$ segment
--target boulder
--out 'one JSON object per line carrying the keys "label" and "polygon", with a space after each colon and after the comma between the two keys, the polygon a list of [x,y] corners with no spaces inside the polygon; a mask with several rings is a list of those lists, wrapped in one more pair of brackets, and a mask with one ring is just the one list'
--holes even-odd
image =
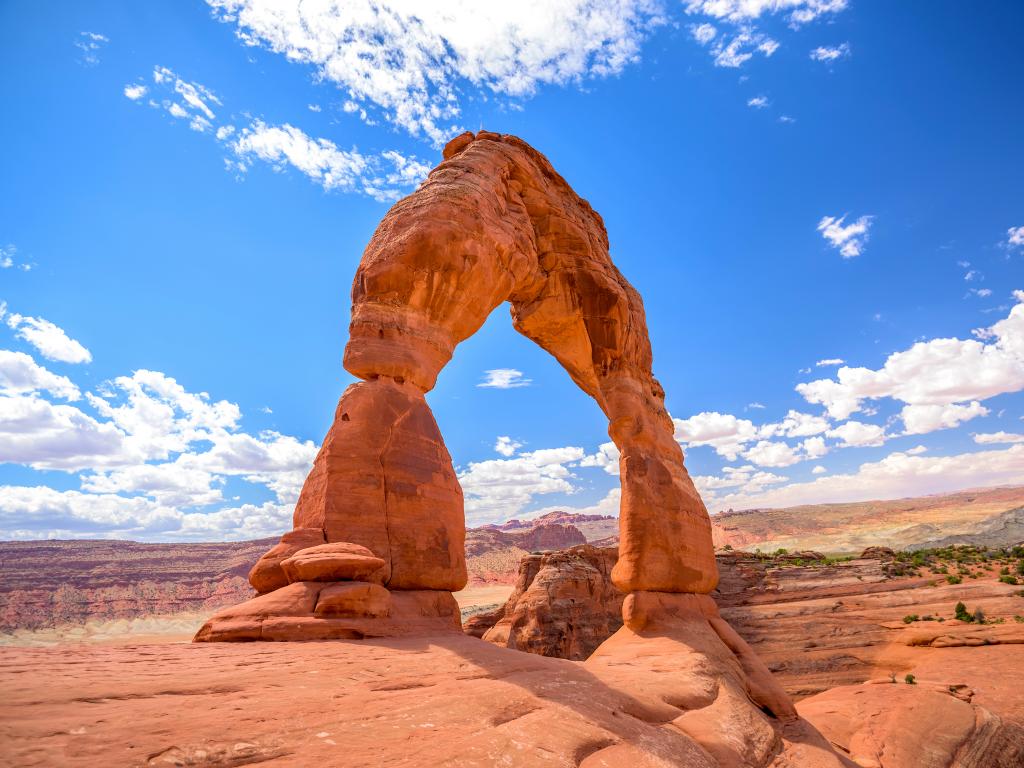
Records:
{"label": "boulder", "polygon": [[340,542],[306,548],[281,561],[281,566],[289,582],[312,581],[342,581],[347,580],[360,581],[370,578],[384,567],[385,561],[381,558],[377,557],[367,548],[356,544]]}
{"label": "boulder", "polygon": [[323,530],[319,528],[304,528],[300,527],[286,533],[281,537],[281,541],[259,559],[251,569],[248,576],[249,582],[257,592],[263,594],[280,588],[288,584],[289,580],[281,566],[281,562],[303,549],[325,543],[326,539]]}

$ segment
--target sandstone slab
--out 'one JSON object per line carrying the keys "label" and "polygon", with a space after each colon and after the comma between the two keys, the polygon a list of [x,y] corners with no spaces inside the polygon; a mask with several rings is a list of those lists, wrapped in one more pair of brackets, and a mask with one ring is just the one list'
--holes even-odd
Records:
{"label": "sandstone slab", "polygon": [[309,581],[326,581],[365,580],[382,570],[386,563],[367,548],[356,544],[340,542],[315,546],[301,550],[281,561],[281,567],[290,582]]}

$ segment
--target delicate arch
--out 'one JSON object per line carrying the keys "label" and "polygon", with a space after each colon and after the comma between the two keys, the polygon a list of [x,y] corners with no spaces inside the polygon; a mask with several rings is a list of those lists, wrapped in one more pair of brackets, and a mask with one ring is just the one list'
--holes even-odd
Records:
{"label": "delicate arch", "polygon": [[652,357],[641,297],[612,263],[601,217],[569,187],[544,156],[517,138],[483,131],[455,138],[444,150],[444,160],[414,194],[396,203],[377,228],[355,275],[350,339],[345,349],[344,366],[361,380],[342,396],[334,423],[304,487],[295,512],[295,528],[322,528],[328,541],[351,541],[368,547],[388,562],[387,585],[400,589],[460,589],[465,583],[463,501],[451,461],[424,396],[460,342],[475,333],[497,306],[509,300],[515,328],[553,355],[609,418],[609,434],[621,453],[620,557],[612,578],[622,591],[709,592],[718,581],[707,512],[686,471],[661,388],[651,371]]}

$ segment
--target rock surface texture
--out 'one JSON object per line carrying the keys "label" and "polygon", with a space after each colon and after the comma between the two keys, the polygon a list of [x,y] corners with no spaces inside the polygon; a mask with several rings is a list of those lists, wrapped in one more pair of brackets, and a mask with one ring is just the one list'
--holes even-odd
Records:
{"label": "rock surface texture", "polygon": [[610,573],[617,558],[617,550],[584,545],[557,552],[527,556],[522,560],[516,587],[506,604],[492,615],[475,616],[467,624],[466,631],[498,645],[542,655],[575,660],[584,660],[622,625],[622,606],[624,595],[610,583]]}
{"label": "rock surface texture", "polygon": [[[293,530],[252,571],[256,591],[267,595],[289,583],[367,578],[392,591],[457,591],[467,584],[463,496],[452,463],[425,397],[458,344],[473,335],[499,305],[509,302],[514,327],[555,357],[578,386],[594,398],[609,420],[609,434],[620,451],[621,498],[619,556],[610,578],[621,592],[709,593],[718,582],[708,514],[684,466],[661,386],[652,374],[652,355],[641,298],[612,262],[603,221],[538,152],[516,137],[482,131],[457,137],[444,148],[444,159],[415,193],[395,204],[379,225],[363,255],[352,287],[352,314],[343,364],[361,381],[347,388],[296,505]],[[258,605],[244,624],[245,605],[214,616],[197,636],[198,640],[267,637],[257,626],[269,619]],[[383,563],[372,577],[323,566],[324,557],[311,558],[303,550],[320,545],[362,547]],[[564,538],[565,531],[552,528],[533,531],[538,546]],[[312,627],[319,621],[315,599],[306,618]]]}

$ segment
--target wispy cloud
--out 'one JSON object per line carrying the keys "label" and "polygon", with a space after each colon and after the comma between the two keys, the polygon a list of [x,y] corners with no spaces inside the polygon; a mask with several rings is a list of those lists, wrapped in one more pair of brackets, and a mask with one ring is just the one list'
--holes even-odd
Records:
{"label": "wispy cloud", "polygon": [[98,33],[83,31],[75,38],[74,45],[80,52],[79,62],[86,66],[96,66],[99,62],[99,51],[110,41],[107,37]]}
{"label": "wispy cloud", "polygon": [[484,379],[476,387],[506,389],[530,386],[532,380],[524,377],[522,372],[515,369],[504,368],[500,369],[492,369],[484,372]]}
{"label": "wispy cloud", "polygon": [[843,43],[835,47],[820,46],[812,50],[809,55],[812,60],[829,63],[850,56],[851,50],[848,43]]}
{"label": "wispy cloud", "polygon": [[841,256],[845,259],[853,258],[861,255],[868,239],[868,232],[874,218],[868,215],[862,216],[849,224],[844,225],[847,214],[839,217],[825,216],[819,221],[817,229],[830,244],[839,251]]}
{"label": "wispy cloud", "polygon": [[747,106],[758,109],[763,109],[769,106],[769,102],[766,96],[761,95],[747,100]]}
{"label": "wispy cloud", "polygon": [[16,336],[35,347],[46,359],[73,364],[92,362],[91,353],[79,342],[69,337],[63,329],[51,322],[42,318],[24,316],[17,313],[7,314],[7,303],[0,303],[0,319],[4,319],[8,327],[15,331]]}

